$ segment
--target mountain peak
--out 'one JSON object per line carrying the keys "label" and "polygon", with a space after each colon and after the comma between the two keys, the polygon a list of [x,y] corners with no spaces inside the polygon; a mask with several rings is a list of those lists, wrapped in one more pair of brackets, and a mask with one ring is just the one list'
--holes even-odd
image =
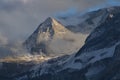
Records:
{"label": "mountain peak", "polygon": [[58,22],[55,18],[49,17],[42,23],[49,23],[47,22],[52,23],[53,23],[56,22],[54,23]]}
{"label": "mountain peak", "polygon": [[55,18],[49,17],[44,21],[47,22],[52,22],[54,19]]}
{"label": "mountain peak", "polygon": [[55,19],[51,17],[49,17],[41,24],[40,25],[38,30],[44,29],[47,28],[54,28],[56,26],[57,28],[60,24],[62,27],[62,24],[60,23]]}
{"label": "mountain peak", "polygon": [[42,23],[41,28],[40,30],[44,28],[47,28],[48,29],[49,27],[49,31],[51,28],[54,32],[54,34],[55,34],[67,31],[65,27],[55,19],[51,17],[49,17]]}
{"label": "mountain peak", "polygon": [[[32,53],[36,53],[41,54],[41,52],[45,54],[49,54],[48,55],[51,53],[56,53],[60,52],[61,53],[61,52],[59,49],[59,47],[57,51],[56,48],[56,44],[58,48],[58,43],[65,42],[67,41],[64,39],[66,36],[67,35],[73,34],[68,30],[63,26],[63,25],[53,18],[49,17],[42,23],[41,23],[31,36],[26,40],[24,44],[25,46],[28,50],[29,51]],[[61,51],[62,50],[64,49],[62,45],[60,45]],[[64,51],[66,51],[65,49]],[[71,39],[71,36],[70,37]]]}

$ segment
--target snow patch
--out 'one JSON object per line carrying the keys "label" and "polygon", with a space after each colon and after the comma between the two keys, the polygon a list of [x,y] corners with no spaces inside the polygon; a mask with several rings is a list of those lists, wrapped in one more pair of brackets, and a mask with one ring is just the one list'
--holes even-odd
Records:
{"label": "snow patch", "polygon": [[112,14],[110,14],[109,17],[112,18],[115,16]]}

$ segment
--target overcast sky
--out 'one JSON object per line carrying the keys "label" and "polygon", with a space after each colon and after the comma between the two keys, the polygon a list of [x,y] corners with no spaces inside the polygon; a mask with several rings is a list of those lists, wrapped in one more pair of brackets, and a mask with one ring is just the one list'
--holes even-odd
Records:
{"label": "overcast sky", "polygon": [[0,35],[8,37],[8,38],[13,40],[20,39],[24,39],[28,37],[37,27],[38,25],[48,17],[50,16],[61,15],[73,14],[77,12],[81,12],[94,9],[101,7],[113,5],[119,5],[120,1],[120,0],[0,0]]}

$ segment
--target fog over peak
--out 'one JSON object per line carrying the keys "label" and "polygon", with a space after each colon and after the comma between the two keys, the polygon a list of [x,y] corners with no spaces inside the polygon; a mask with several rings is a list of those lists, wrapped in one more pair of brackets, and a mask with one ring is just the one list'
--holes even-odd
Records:
{"label": "fog over peak", "polygon": [[74,15],[78,12],[81,13],[85,11],[92,10],[96,8],[108,6],[113,5],[119,5],[120,1],[118,0],[41,0],[43,1],[39,0],[0,0],[0,32],[7,37],[8,37],[9,40],[15,40],[13,41],[20,39],[24,39],[24,40],[36,29],[38,25],[48,17],[51,16],[65,16],[70,15],[68,16]]}

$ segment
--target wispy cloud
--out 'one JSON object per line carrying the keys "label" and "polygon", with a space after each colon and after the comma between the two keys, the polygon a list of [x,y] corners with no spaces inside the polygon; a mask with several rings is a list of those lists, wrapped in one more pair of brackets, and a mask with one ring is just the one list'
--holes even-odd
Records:
{"label": "wispy cloud", "polygon": [[0,46],[2,46],[8,44],[8,40],[7,37],[3,36],[0,32]]}

